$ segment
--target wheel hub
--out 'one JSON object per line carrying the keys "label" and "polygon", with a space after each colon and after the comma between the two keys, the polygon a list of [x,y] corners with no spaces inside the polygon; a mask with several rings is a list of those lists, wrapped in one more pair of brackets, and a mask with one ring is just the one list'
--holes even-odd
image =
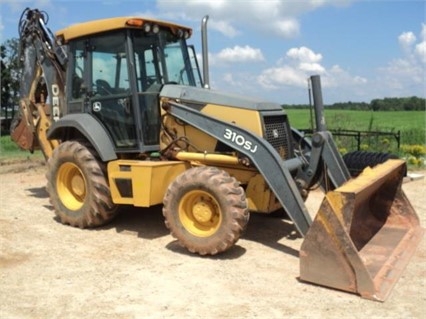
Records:
{"label": "wheel hub", "polygon": [[84,180],[81,175],[76,175],[72,177],[71,184],[72,192],[77,196],[82,197],[85,193],[85,185]]}
{"label": "wheel hub", "polygon": [[222,222],[221,210],[215,198],[205,191],[197,190],[193,190],[184,195],[179,204],[179,217],[183,225],[187,231],[196,236],[203,237],[207,237],[212,235],[219,229]]}
{"label": "wheel hub", "polygon": [[69,209],[74,211],[80,209],[83,205],[86,195],[86,182],[83,174],[79,167],[75,164],[71,162],[67,162],[62,164],[58,171],[57,176],[57,181],[56,181],[58,197],[59,197],[63,205]]}
{"label": "wheel hub", "polygon": [[194,217],[197,221],[201,223],[205,223],[209,222],[212,218],[214,214],[214,208],[212,204],[203,200],[202,200],[195,203],[192,212]]}

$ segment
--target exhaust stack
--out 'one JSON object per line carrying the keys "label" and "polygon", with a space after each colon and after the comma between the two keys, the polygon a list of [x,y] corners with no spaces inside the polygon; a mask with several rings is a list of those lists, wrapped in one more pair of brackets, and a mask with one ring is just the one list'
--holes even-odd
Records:
{"label": "exhaust stack", "polygon": [[208,52],[207,29],[207,24],[209,17],[207,14],[202,20],[201,27],[202,40],[202,44],[203,72],[203,87],[210,90],[209,75]]}
{"label": "exhaust stack", "polygon": [[319,75],[315,75],[310,77],[312,90],[313,100],[315,113],[316,129],[317,132],[322,132],[327,130],[326,125],[324,113],[324,107],[323,102],[321,84],[320,77]]}

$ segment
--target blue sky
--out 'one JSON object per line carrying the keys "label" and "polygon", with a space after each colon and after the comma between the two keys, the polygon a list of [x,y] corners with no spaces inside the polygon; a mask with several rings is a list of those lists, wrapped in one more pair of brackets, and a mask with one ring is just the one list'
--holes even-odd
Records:
{"label": "blue sky", "polygon": [[222,90],[255,97],[274,102],[291,104],[308,103],[306,78],[313,74],[321,74],[325,104],[350,101],[369,101],[375,98],[416,96],[425,97],[426,35],[426,1],[403,0],[399,1],[361,0],[209,0],[130,0],[120,1],[20,0],[0,0],[0,42],[17,36],[17,25],[22,10],[29,7],[46,11],[50,18],[48,26],[53,32],[69,25],[94,19],[117,16],[147,16],[175,22],[194,28],[193,37],[189,40],[201,54],[200,21],[205,14],[209,14],[209,55],[211,88],[217,90]]}

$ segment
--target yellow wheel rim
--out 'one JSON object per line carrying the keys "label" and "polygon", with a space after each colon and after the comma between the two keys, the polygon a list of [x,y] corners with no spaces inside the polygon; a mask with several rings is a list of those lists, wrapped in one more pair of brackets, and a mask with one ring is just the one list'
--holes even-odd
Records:
{"label": "yellow wheel rim", "polygon": [[205,191],[195,190],[185,194],[180,201],[179,206],[179,217],[181,222],[187,231],[196,236],[201,237],[208,237],[215,233],[219,228],[222,221],[222,213],[219,205],[215,198]]}
{"label": "yellow wheel rim", "polygon": [[58,171],[56,184],[58,196],[64,206],[69,209],[74,211],[79,209],[83,206],[84,200],[86,196],[86,181],[82,172],[79,167],[72,163],[69,162],[62,164]]}

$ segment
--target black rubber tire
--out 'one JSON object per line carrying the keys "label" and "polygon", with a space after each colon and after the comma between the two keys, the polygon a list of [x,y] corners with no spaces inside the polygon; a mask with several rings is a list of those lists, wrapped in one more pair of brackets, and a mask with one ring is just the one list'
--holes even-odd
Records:
{"label": "black rubber tire", "polygon": [[358,151],[354,151],[348,153],[343,156],[343,159],[352,177],[356,177],[367,167],[373,167],[379,164],[383,163],[389,159],[398,159],[399,157],[395,154],[376,152]]}
{"label": "black rubber tire", "polygon": [[86,228],[91,228],[100,226],[106,224],[114,218],[117,212],[117,206],[112,202],[109,185],[106,176],[106,166],[97,158],[96,153],[90,146],[83,142],[79,141],[67,141],[57,146],[47,164],[47,190],[50,196],[50,201],[56,214],[61,222],[75,227]]}
{"label": "black rubber tire", "polygon": [[187,248],[190,252],[202,255],[214,255],[225,251],[234,245],[243,233],[249,220],[249,211],[245,193],[237,180],[224,171],[214,167],[194,167],[179,175],[173,183],[169,185],[163,201],[163,212],[166,226],[171,232],[172,236],[176,238],[181,246]]}

